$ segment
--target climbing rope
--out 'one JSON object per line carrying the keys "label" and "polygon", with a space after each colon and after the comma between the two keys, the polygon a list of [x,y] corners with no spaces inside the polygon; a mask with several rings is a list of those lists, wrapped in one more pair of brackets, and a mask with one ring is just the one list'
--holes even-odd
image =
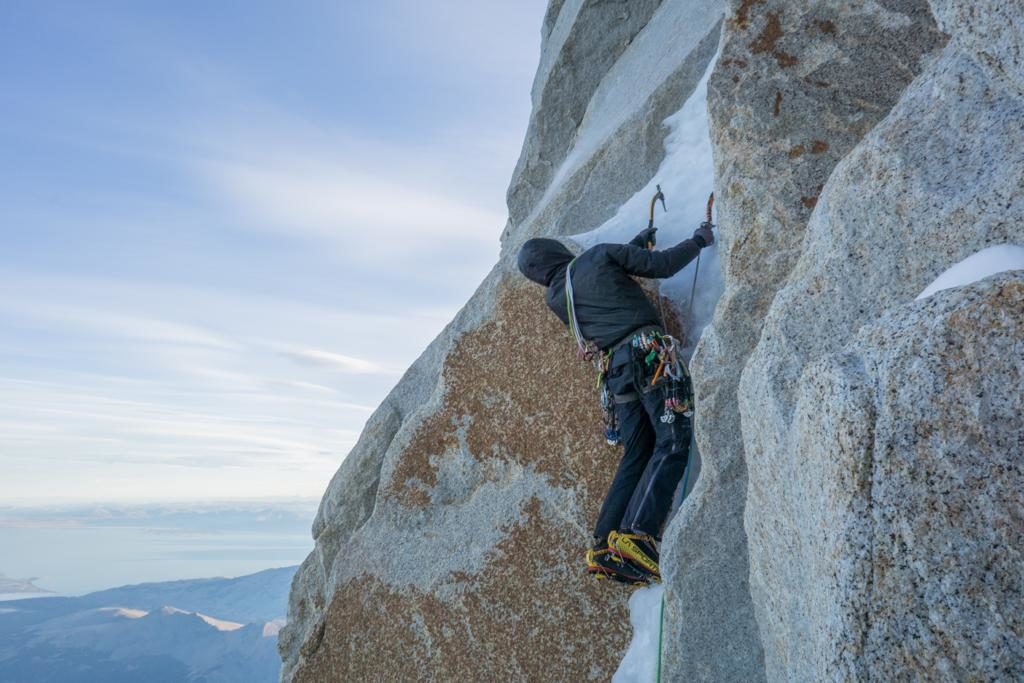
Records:
{"label": "climbing rope", "polygon": [[567,316],[569,321],[569,325],[570,331],[577,345],[577,356],[581,359],[590,360],[593,356],[596,350],[592,343],[587,341],[583,336],[576,316],[574,294],[572,283],[572,267],[576,261],[575,257],[566,267],[565,284]]}
{"label": "climbing rope", "polygon": [[607,443],[614,446],[619,444],[620,440],[614,398],[606,382],[611,358],[611,352],[602,352],[591,342],[584,338],[580,329],[575,310],[575,303],[572,282],[572,268],[575,258],[567,266],[565,283],[567,315],[570,331],[577,345],[577,355],[580,359],[593,361],[597,372],[597,386],[599,391],[604,425],[604,435]]}
{"label": "climbing rope", "polygon": [[656,682],[660,683],[662,675],[662,661],[663,639],[664,606],[665,601],[663,591],[661,599],[659,622],[659,629],[658,646],[657,659]]}

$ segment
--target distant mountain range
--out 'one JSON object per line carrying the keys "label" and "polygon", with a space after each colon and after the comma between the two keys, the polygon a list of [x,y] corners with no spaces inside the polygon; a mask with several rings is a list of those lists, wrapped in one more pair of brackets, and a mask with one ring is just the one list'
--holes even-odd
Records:
{"label": "distant mountain range", "polygon": [[35,577],[23,579],[16,579],[7,577],[0,572],[0,600],[16,599],[20,597],[37,596],[51,593],[52,592],[34,585]]}
{"label": "distant mountain range", "polygon": [[288,590],[296,567],[285,567],[231,579],[219,578],[143,584],[121,587],[72,598],[59,597],[37,598],[0,602],[0,683],[115,683],[141,681],[148,683],[202,682],[207,683],[276,683],[280,664],[276,649],[277,633],[284,622]]}

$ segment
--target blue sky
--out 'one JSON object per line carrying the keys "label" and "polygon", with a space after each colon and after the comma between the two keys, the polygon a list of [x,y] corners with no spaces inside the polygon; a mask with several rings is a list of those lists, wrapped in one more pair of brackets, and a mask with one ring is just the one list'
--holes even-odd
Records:
{"label": "blue sky", "polygon": [[475,288],[494,262],[505,217],[504,193],[525,132],[545,1],[378,2],[4,2],[0,14],[0,365],[0,500],[12,502],[319,496],[375,406]]}

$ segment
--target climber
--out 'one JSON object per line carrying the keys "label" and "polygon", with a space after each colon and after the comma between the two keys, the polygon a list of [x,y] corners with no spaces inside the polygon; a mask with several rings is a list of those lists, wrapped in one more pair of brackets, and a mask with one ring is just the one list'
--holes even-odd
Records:
{"label": "climber", "polygon": [[[659,312],[632,277],[667,278],[681,270],[714,240],[711,223],[705,222],[689,238],[666,250],[654,250],[656,227],[648,227],[627,244],[598,244],[575,258],[561,242],[547,238],[533,238],[524,243],[518,255],[518,268],[528,279],[547,288],[546,304],[573,332],[581,348],[598,349],[604,389],[610,414],[609,441],[619,434],[625,450],[596,521],[593,546],[586,552],[587,572],[598,578],[609,578],[635,585],[660,580],[658,543],[670,510],[674,491],[682,478],[689,453],[692,408],[685,414],[670,413],[669,406],[685,405],[666,393],[666,386],[679,387],[678,382],[658,381],[664,366],[665,352],[675,341],[665,333]],[[676,363],[681,369],[689,392],[689,378],[683,363]]]}

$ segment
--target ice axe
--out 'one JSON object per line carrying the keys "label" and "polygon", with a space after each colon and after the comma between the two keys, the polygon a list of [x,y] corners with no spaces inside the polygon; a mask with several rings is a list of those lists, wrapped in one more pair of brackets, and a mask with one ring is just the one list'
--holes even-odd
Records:
{"label": "ice axe", "polygon": [[[665,197],[661,189],[660,184],[656,185],[656,192],[653,196],[650,203],[648,229],[654,228],[654,214],[656,202],[660,200],[663,207],[663,211],[667,212],[667,208],[665,202]],[[653,242],[648,242],[646,246],[648,249],[652,249],[654,245]]]}
{"label": "ice axe", "polygon": [[[689,304],[689,310],[688,315],[691,325],[693,320],[693,306],[698,277],[700,260],[700,252],[698,252],[696,262],[693,282]],[[709,196],[706,206],[706,218],[705,222],[709,227],[713,228],[712,219],[712,210],[714,202],[714,192],[712,191]],[[652,212],[653,210],[653,201],[652,203]]]}

